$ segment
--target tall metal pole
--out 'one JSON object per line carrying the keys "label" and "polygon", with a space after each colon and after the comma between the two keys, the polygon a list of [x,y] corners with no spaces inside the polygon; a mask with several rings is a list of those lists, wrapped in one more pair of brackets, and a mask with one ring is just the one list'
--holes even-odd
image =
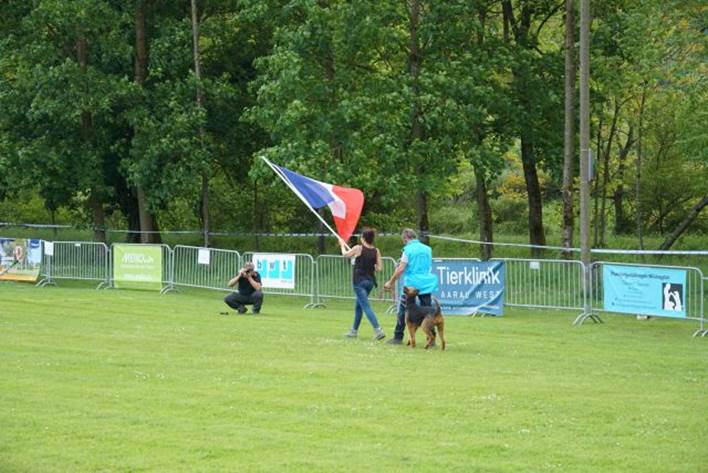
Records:
{"label": "tall metal pole", "polygon": [[580,0],[580,119],[580,217],[581,223],[580,227],[581,259],[584,264],[588,265],[590,261],[589,232],[589,212],[590,194],[589,171],[589,150],[590,120],[589,97],[589,37],[590,23],[589,0]]}
{"label": "tall metal pole", "polygon": [[[204,102],[201,80],[201,64],[199,44],[199,20],[197,4],[197,0],[191,0],[191,11],[193,42],[193,49],[195,76],[197,84],[196,89],[196,99],[198,108],[203,110]],[[202,174],[201,203],[201,210],[203,229],[204,247],[209,247],[209,181],[206,169]],[[204,147],[204,137],[205,131],[203,126],[199,127],[201,146]]]}
{"label": "tall metal pole", "polygon": [[584,313],[577,321],[581,323],[588,317],[595,319],[591,314],[590,301],[590,263],[591,265],[589,234],[589,207],[590,201],[589,162],[590,130],[589,85],[589,64],[590,58],[589,51],[590,25],[591,21],[589,0],[580,0],[580,109],[580,234],[581,260],[584,266],[583,276],[584,300]]}

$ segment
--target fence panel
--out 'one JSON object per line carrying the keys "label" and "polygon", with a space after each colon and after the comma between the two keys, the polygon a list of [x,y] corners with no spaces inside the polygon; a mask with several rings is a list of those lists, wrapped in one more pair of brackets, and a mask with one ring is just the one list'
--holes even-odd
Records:
{"label": "fence panel", "polygon": [[42,274],[45,278],[39,282],[37,286],[43,286],[49,284],[55,284],[57,279],[99,281],[99,288],[108,285],[110,280],[110,250],[106,244],[99,242],[56,241],[58,242],[45,242],[44,247],[49,243],[52,247],[52,255],[43,255],[43,265]]}
{"label": "fence panel", "polygon": [[568,260],[543,260],[508,258],[501,258],[505,263],[505,306],[584,310],[583,271],[583,266],[581,262]]}
{"label": "fence panel", "polygon": [[[352,274],[353,268],[352,259],[337,255],[319,255],[316,260],[318,289],[317,292],[318,298],[327,298],[354,299],[354,295],[352,287]],[[393,258],[387,257],[382,257],[382,271],[377,274],[378,287],[373,290],[370,295],[370,300],[387,301],[391,300],[391,294],[383,289],[383,283],[390,278],[394,271],[396,266],[396,262]]]}
{"label": "fence panel", "polygon": [[[702,272],[699,268],[691,267],[660,265],[650,265],[650,267],[682,270],[686,271],[686,282],[684,306],[686,314],[685,320],[694,320],[700,322],[700,327],[693,335],[698,335],[705,336],[708,331],[705,327],[704,312],[704,283],[705,279]],[[593,263],[591,267],[591,286],[589,295],[591,308],[593,312],[612,312],[604,309],[603,265],[609,265],[635,267],[646,267],[647,265],[624,263],[618,263],[602,261]],[[643,315],[639,313],[635,315]]]}
{"label": "fence panel", "polygon": [[[228,291],[227,282],[237,274],[240,268],[241,255],[236,251],[178,245],[174,249],[174,256],[172,281],[175,286],[193,287]],[[208,252],[208,260],[199,258],[200,253]]]}
{"label": "fence panel", "polygon": [[[316,295],[316,264],[312,256],[308,254],[278,253],[271,252],[267,254],[274,254],[291,255],[295,256],[294,278],[295,282],[293,289],[281,288],[273,288],[263,287],[264,294],[275,294],[310,297],[310,303],[306,304],[305,308],[311,308],[317,306]],[[253,262],[254,252],[244,252],[241,257],[241,266],[248,262]]]}

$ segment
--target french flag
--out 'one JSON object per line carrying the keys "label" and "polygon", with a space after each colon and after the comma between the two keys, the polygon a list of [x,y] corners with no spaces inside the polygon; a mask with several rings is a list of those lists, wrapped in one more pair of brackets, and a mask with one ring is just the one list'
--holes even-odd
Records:
{"label": "french flag", "polygon": [[337,234],[346,242],[354,232],[360,217],[364,202],[364,196],[361,190],[326,183],[301,175],[281,166],[267,162],[301,199],[313,209],[319,209],[327,205],[332,213],[337,230]]}

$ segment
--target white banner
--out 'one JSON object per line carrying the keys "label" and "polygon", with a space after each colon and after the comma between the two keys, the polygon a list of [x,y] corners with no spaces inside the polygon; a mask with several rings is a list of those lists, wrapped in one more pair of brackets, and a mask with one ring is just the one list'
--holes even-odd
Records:
{"label": "white banner", "polygon": [[257,253],[253,255],[253,261],[256,271],[260,274],[263,287],[270,288],[295,289],[295,263],[296,259],[295,255],[283,254],[261,254]]}

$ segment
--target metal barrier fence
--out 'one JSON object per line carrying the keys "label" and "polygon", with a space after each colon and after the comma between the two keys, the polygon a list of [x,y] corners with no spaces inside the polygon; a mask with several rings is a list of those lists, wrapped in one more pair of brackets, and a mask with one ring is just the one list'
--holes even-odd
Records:
{"label": "metal barrier fence", "polygon": [[[314,258],[308,254],[289,254],[295,256],[295,272],[294,276],[295,282],[293,289],[279,288],[263,288],[264,294],[275,294],[310,297],[310,301],[304,308],[310,308],[317,307],[319,304],[316,298],[316,283],[317,279],[316,264]],[[248,262],[253,262],[254,252],[246,252],[241,255],[241,266]]]}
{"label": "metal barrier fence", "polygon": [[[172,280],[173,268],[173,251],[167,244],[150,244],[128,243],[114,243],[111,247],[111,253],[113,253],[115,246],[120,245],[118,246],[136,247],[159,246],[161,250],[161,281],[162,287],[160,291],[161,293],[165,293],[174,290],[174,284]],[[110,287],[114,287],[114,278],[113,271],[110,272]]]}
{"label": "metal barrier fence", "polygon": [[[604,264],[642,266],[638,264],[601,261],[593,263],[590,269],[590,287],[585,291],[583,287],[583,265],[580,261],[512,258],[498,258],[506,264],[505,291],[505,306],[575,310],[588,310],[590,314],[607,312],[603,305],[602,268]],[[168,245],[159,245],[162,253],[162,292],[167,292],[177,286],[222,290],[228,290],[226,284],[246,262],[253,260],[253,251],[241,255],[236,251],[178,245],[172,250]],[[98,288],[113,286],[111,251],[103,242],[56,241],[42,243],[49,250],[43,252],[40,286],[52,284],[61,279],[98,281]],[[352,265],[348,258],[332,255],[322,255],[314,259],[310,254],[294,254],[296,261],[295,284],[293,289],[265,288],[266,293],[309,297],[310,301],[305,307],[321,306],[323,299],[354,299],[351,284]],[[701,326],[693,335],[708,335],[704,315],[706,278],[698,267],[684,266],[651,265],[657,267],[686,270],[686,294],[685,299],[686,319],[698,321]],[[389,278],[395,269],[397,261],[387,256],[383,260],[384,267],[379,276],[380,286],[371,293],[371,300],[392,301],[394,311],[397,302],[383,288],[383,282]],[[208,264],[199,258],[199,252],[208,251]],[[474,258],[463,258],[469,261],[479,261]]]}
{"label": "metal barrier fence", "polygon": [[[236,275],[241,267],[241,255],[236,251],[178,245],[173,249],[173,272],[171,278],[172,283],[176,286],[192,287],[219,290],[230,290],[227,286],[228,281]],[[208,255],[208,259],[199,259],[200,253]]]}
{"label": "metal barrier fence", "polygon": [[[55,242],[44,242],[45,250],[43,256],[43,264],[41,274],[45,277],[36,284],[40,287],[51,284],[56,284],[57,279],[99,281],[97,288],[105,287],[109,285],[111,277],[110,270],[110,251],[106,244],[98,242],[57,241]],[[46,254],[46,244],[52,245],[51,255]]]}
{"label": "metal barrier fence", "polygon": [[501,258],[505,263],[505,305],[509,306],[539,308],[584,310],[583,265],[580,261],[564,260],[544,260],[505,258]]}
{"label": "metal barrier fence", "polygon": [[[343,299],[355,299],[352,287],[352,269],[353,267],[351,259],[336,255],[321,255],[316,258],[317,278],[317,299],[320,304],[322,298]],[[391,301],[391,294],[383,289],[383,283],[390,278],[394,271],[396,266],[396,261],[390,257],[382,257],[382,263],[383,267],[381,272],[377,274],[378,287],[373,290],[370,295],[370,300],[385,301]]]}
{"label": "metal barrier fence", "polygon": [[[693,267],[652,265],[652,267],[672,269],[677,269],[686,271],[686,282],[684,306],[686,314],[685,320],[694,320],[700,322],[700,327],[694,332],[694,336],[700,335],[705,336],[708,331],[705,326],[704,311],[704,283],[706,279],[700,269]],[[636,267],[645,266],[637,264],[608,262],[602,261],[591,264],[591,284],[589,298],[590,305],[593,312],[597,312],[616,313],[604,309],[603,265],[608,264],[619,266]]]}

